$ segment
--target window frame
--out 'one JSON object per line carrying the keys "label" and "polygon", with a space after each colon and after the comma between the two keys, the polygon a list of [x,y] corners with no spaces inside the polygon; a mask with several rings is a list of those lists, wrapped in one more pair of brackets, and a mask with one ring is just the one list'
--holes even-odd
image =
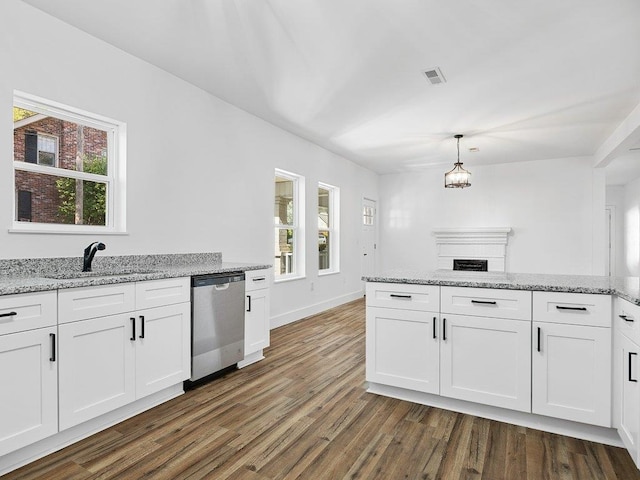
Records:
{"label": "window frame", "polygon": [[318,182],[318,209],[317,213],[319,216],[319,193],[320,189],[328,191],[329,195],[328,219],[329,227],[325,229],[317,228],[319,239],[320,232],[325,231],[329,233],[329,267],[324,269],[320,269],[319,254],[318,248],[318,276],[340,273],[340,188],[323,182]]}
{"label": "window frame", "polygon": [[[13,96],[13,107],[23,108],[45,116],[52,117],[104,131],[107,135],[107,175],[100,175],[60,168],[58,160],[59,150],[56,141],[56,167],[22,161],[12,161],[13,200],[10,233],[51,233],[74,234],[126,234],[126,123],[16,90]],[[69,178],[106,184],[106,202],[105,225],[85,225],[27,222],[17,221],[17,206],[16,173],[19,171],[50,175],[61,178]],[[40,136],[40,132],[35,132]]]}
{"label": "window frame", "polygon": [[293,253],[292,257],[293,263],[293,269],[291,273],[279,274],[279,270],[275,264],[276,257],[274,255],[274,282],[283,282],[305,278],[305,183],[305,177],[288,171],[276,168],[273,183],[274,193],[272,198],[275,203],[276,195],[276,183],[275,179],[278,177],[285,178],[293,182],[293,224],[286,224],[278,223],[278,218],[274,216],[274,228],[275,232],[274,241],[274,252],[277,252],[277,240],[279,236],[279,230],[284,229],[289,229],[293,231],[292,240],[292,245]]}
{"label": "window frame", "polygon": [[[44,166],[51,166],[40,162],[40,152],[49,153],[54,153],[54,163],[53,167],[58,167],[59,163],[59,137],[49,134],[37,132],[37,140],[38,144],[37,149],[37,164]],[[48,152],[40,149],[40,138],[51,138],[54,142],[54,152]]]}

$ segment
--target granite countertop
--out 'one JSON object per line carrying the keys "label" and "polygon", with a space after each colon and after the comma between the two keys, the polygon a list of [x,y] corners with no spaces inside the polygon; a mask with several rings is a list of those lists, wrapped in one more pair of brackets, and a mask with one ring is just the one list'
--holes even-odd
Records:
{"label": "granite countertop", "polygon": [[269,264],[222,262],[221,253],[202,254],[152,255],[137,255],[114,257],[96,257],[92,272],[82,273],[82,258],[28,259],[0,260],[0,295],[4,295],[45,291],[70,288],[104,285],[169,278],[186,277],[198,275],[272,268]]}
{"label": "granite countertop", "polygon": [[470,287],[523,290],[555,292],[606,294],[615,294],[635,304],[640,305],[640,277],[617,277],[582,275],[527,274],[495,272],[465,272],[442,270],[423,272],[404,270],[391,270],[375,275],[362,277],[363,280],[370,282],[381,282]]}

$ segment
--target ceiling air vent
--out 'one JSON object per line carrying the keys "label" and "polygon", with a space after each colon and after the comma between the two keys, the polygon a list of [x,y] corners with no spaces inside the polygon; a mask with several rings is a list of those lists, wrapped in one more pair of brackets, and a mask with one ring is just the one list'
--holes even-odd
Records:
{"label": "ceiling air vent", "polygon": [[447,82],[444,76],[438,67],[433,68],[435,69],[425,71],[424,74],[429,82],[434,85],[435,85]]}

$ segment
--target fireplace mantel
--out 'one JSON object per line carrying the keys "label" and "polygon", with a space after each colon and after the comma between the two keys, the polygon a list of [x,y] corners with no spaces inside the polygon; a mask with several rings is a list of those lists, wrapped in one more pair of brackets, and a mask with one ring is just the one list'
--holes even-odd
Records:
{"label": "fireplace mantel", "polygon": [[432,231],[436,239],[437,253],[437,269],[453,270],[453,259],[488,259],[488,271],[506,272],[506,248],[508,241],[508,237],[512,230],[510,227],[475,227],[473,228],[440,228]]}

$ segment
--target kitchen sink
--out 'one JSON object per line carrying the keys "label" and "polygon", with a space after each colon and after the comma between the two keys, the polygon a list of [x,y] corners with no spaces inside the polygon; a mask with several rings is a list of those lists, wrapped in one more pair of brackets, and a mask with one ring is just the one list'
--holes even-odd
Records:
{"label": "kitchen sink", "polygon": [[117,277],[115,276],[123,277],[155,273],[154,271],[93,271],[91,272],[63,272],[43,275],[44,278],[57,279],[80,279],[87,278],[110,277]]}

